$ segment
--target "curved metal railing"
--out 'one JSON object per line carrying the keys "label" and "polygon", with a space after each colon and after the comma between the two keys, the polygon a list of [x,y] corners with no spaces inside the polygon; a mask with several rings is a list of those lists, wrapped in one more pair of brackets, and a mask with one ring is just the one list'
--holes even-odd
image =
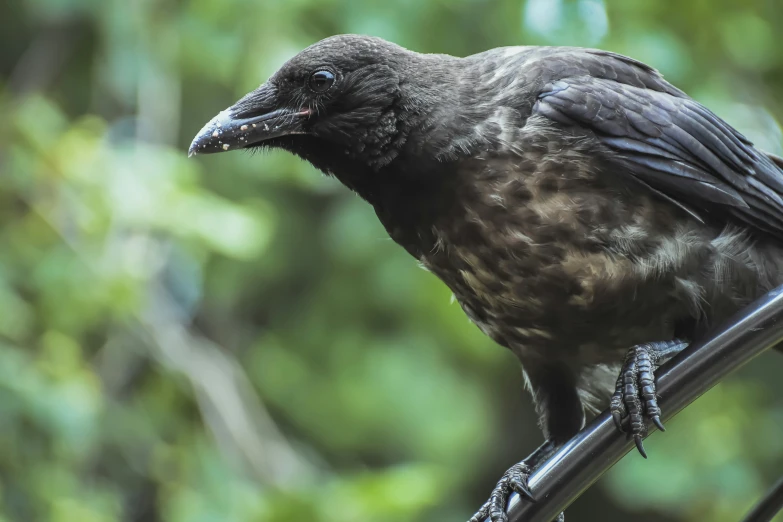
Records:
{"label": "curved metal railing", "polygon": [[[657,371],[657,387],[664,420],[673,416],[732,372],[765,350],[783,340],[783,286],[766,294],[714,330],[710,336],[692,344]],[[529,485],[537,500],[533,502],[521,500],[515,493],[510,500],[508,509],[509,522],[550,522],[612,466],[634,447],[634,443],[616,430],[610,414],[606,410],[531,475]],[[783,504],[783,482],[768,493],[749,514],[744,522],[761,522],[770,520]]]}

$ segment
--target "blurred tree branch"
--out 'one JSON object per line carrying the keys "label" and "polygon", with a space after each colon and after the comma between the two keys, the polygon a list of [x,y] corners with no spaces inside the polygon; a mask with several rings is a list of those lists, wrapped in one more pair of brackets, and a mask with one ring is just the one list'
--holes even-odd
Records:
{"label": "blurred tree branch", "polygon": [[11,72],[8,79],[8,87],[10,92],[18,96],[47,89],[55,79],[65,64],[73,49],[75,27],[69,23],[63,23],[44,28],[39,32],[37,37],[32,41]]}

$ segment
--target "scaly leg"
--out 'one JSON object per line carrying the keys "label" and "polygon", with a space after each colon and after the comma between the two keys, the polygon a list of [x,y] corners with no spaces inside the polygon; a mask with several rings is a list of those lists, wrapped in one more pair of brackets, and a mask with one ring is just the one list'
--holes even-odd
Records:
{"label": "scaly leg", "polygon": [[634,439],[638,450],[643,457],[647,458],[641,439],[646,433],[645,417],[649,419],[662,431],[666,431],[660,419],[661,412],[657,399],[654,372],[661,364],[687,347],[689,343],[679,340],[647,343],[635,346],[628,351],[616,384],[616,388],[611,400],[610,408],[615,424],[620,431],[627,431]]}
{"label": "scaly leg", "polygon": [[[490,498],[470,520],[470,522],[484,522],[488,519],[492,522],[508,522],[506,511],[508,499],[512,492],[517,492],[523,499],[534,501],[534,495],[528,487],[528,480],[532,472],[552,455],[581,429],[584,423],[584,410],[575,387],[575,379],[571,371],[565,365],[554,363],[544,366],[532,366],[525,369],[527,374],[547,441],[523,461],[511,467],[502,477],[492,492]],[[561,512],[556,522],[563,522],[565,516]]]}

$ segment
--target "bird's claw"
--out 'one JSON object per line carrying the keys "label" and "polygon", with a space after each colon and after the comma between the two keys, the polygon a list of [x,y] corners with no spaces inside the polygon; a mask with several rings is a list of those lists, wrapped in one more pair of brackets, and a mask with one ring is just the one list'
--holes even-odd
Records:
{"label": "bird's claw", "polygon": [[[506,508],[510,495],[514,492],[518,493],[524,500],[535,502],[535,499],[528,486],[528,481],[529,477],[532,472],[532,468],[524,462],[520,462],[506,471],[492,492],[489,499],[470,520],[469,522],[484,522],[488,519],[492,522],[508,522],[508,517],[506,512]],[[565,521],[562,514],[557,519],[558,522]]]}
{"label": "bird's claw", "polygon": [[507,522],[506,506],[509,498],[512,492],[516,492],[524,498],[531,501],[535,500],[532,493],[529,489],[527,483],[532,470],[524,461],[516,464],[506,471],[491,493],[490,498],[468,522],[484,522],[488,518],[493,522]]}
{"label": "bird's claw", "polygon": [[666,430],[660,418],[661,412],[658,403],[654,378],[654,365],[657,359],[654,349],[649,345],[638,345],[631,349],[627,355],[616,384],[616,388],[611,400],[610,409],[615,424],[620,431],[627,432],[629,437],[633,437],[638,450],[643,457],[647,458],[641,439],[647,434],[647,427],[645,423],[645,418],[649,419],[662,431]]}

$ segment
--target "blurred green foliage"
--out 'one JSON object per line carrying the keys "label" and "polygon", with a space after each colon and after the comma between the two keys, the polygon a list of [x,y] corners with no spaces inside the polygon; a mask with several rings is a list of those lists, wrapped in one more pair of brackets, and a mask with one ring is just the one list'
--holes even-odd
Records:
{"label": "blurred green foliage", "polygon": [[[514,358],[484,338],[449,300],[449,292],[388,239],[367,204],[288,154],[230,154],[187,160],[185,145],[206,120],[262,81],[296,51],[321,38],[346,31],[379,35],[415,50],[463,55],[502,45],[559,44],[603,47],[649,62],[771,152],[781,153],[781,131],[775,119],[783,118],[783,3],[776,0],[687,0],[403,0],[381,3],[352,0],[5,0],[0,18],[0,503],[0,521],[339,522],[464,521],[484,499],[502,471],[541,442]],[[767,354],[703,397],[648,442],[649,462],[631,454],[569,510],[569,521],[619,520],[735,521],[783,469],[783,357]]]}

